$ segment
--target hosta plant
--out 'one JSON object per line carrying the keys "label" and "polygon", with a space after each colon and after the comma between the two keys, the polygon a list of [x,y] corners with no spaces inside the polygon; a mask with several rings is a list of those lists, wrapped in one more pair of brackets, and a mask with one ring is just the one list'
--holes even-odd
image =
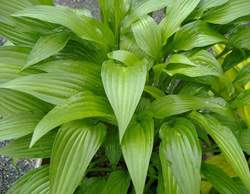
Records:
{"label": "hosta plant", "polygon": [[[0,35],[8,40],[7,44],[0,48],[0,113],[3,118],[0,122],[0,140],[15,139],[11,143],[0,150],[0,154],[13,157],[15,161],[19,158],[50,158],[50,163],[31,171],[19,179],[7,193],[94,194],[143,194],[182,194],[218,193],[225,194],[250,194],[249,154],[250,155],[250,30],[247,26],[250,19],[250,0],[99,0],[101,17],[101,22],[92,18],[90,11],[83,9],[73,9],[54,5],[52,0],[0,0]],[[156,10],[161,10],[165,17],[159,22],[155,22],[153,15]]]}

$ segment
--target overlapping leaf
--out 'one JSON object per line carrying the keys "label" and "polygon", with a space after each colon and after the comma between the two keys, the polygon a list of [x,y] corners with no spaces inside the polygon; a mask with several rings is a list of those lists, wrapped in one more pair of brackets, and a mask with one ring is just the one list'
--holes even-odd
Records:
{"label": "overlapping leaf", "polygon": [[108,54],[108,57],[111,59],[117,60],[123,63],[128,66],[132,66],[136,63],[140,61],[140,60],[137,56],[137,55],[132,52],[131,52],[124,50],[117,50],[115,51],[114,51]]}
{"label": "overlapping leaf", "polygon": [[88,179],[81,184],[74,193],[75,194],[102,194],[102,191],[105,186],[106,182],[104,178],[100,177],[92,177]]}
{"label": "overlapping leaf", "polygon": [[105,91],[117,118],[119,129],[120,143],[121,141],[126,129],[132,117],[138,103],[142,94],[146,79],[147,71],[147,67],[145,61],[126,67],[120,66],[114,63],[114,61],[107,61],[103,64],[102,71],[102,79],[104,86]]}
{"label": "overlapping leaf", "polygon": [[164,44],[166,44],[168,38],[174,34],[180,27],[182,23],[186,18],[194,9],[198,4],[199,2],[199,0],[176,0],[172,6],[170,8],[165,18],[161,21],[160,25],[162,33],[163,43]]}
{"label": "overlapping leaf", "polygon": [[250,155],[250,140],[249,142],[250,134],[250,129],[244,129],[246,130],[242,130],[237,139],[238,139],[238,141],[243,151]]}
{"label": "overlapping leaf", "polygon": [[250,177],[249,168],[247,164],[247,162],[240,146],[236,138],[231,131],[231,130],[224,126],[216,119],[212,116],[208,114],[204,116],[196,112],[191,112],[190,116],[193,120],[205,129],[211,136],[217,144],[222,152],[225,156],[230,164],[231,164],[235,171],[241,179],[245,185],[250,191]]}
{"label": "overlapping leaf", "polygon": [[213,29],[210,25],[205,22],[201,21],[195,21],[184,26],[178,31],[174,37],[173,48],[175,50],[189,50],[196,47],[202,47],[210,45],[221,42],[228,42],[228,39]]}
{"label": "overlapping leaf", "polygon": [[144,189],[150,159],[153,147],[154,133],[154,123],[151,117],[145,113],[140,113],[135,119],[131,121],[124,135],[121,145],[122,150],[124,158],[130,174],[132,180],[137,194],[142,194]]}
{"label": "overlapping leaf", "polygon": [[74,120],[92,117],[108,117],[106,118],[114,119],[113,111],[109,104],[107,99],[103,97],[96,96],[90,92],[82,92],[75,95],[70,98],[59,104],[48,113],[38,124],[35,129],[32,140],[31,146],[39,139],[48,132],[54,128],[63,124]]}
{"label": "overlapping leaf", "polygon": [[93,120],[79,120],[70,122],[62,126],[58,133],[53,147],[51,159],[50,176],[50,192],[55,194],[68,193],[73,193],[76,188],[79,184],[83,178],[86,169],[92,158],[105,139],[107,131],[107,129],[105,125],[101,123],[95,124]]}
{"label": "overlapping leaf", "polygon": [[40,111],[28,111],[26,112],[22,112],[3,118],[5,119],[0,120],[0,139],[1,141],[24,136],[33,132],[35,128],[39,121],[43,118],[44,114],[44,112]]}
{"label": "overlapping leaf", "polygon": [[[74,11],[69,8],[63,7],[41,6],[35,6],[30,8],[25,9],[14,14],[13,16],[18,17],[24,17],[35,18],[44,21],[61,25],[67,27],[80,37],[84,39],[92,41],[103,44],[106,44],[112,47],[114,43],[114,37],[112,31],[108,27],[94,19],[87,16],[78,14]],[[53,17],[50,16],[53,15]]]}
{"label": "overlapping leaf", "polygon": [[49,165],[46,165],[39,168],[32,170],[23,176],[10,188],[6,194],[17,194],[21,193],[30,194],[36,193],[43,194],[48,194],[49,192]]}
{"label": "overlapping leaf", "polygon": [[234,114],[231,108],[224,99],[220,98],[206,97],[201,97],[182,95],[170,95],[172,96],[167,96],[159,98],[152,103],[149,108],[149,110],[153,112],[155,118],[162,119],[171,116],[179,114],[193,110],[202,109],[207,109],[214,112],[227,116],[231,118],[235,118]]}
{"label": "overlapping leaf", "polygon": [[62,103],[63,101],[76,94],[83,91],[90,91],[98,95],[104,95],[104,91],[101,80],[93,77],[70,73],[45,73],[27,76],[17,79],[11,81],[7,83],[0,85],[0,88],[6,88],[16,90],[30,94],[36,97],[45,101],[56,105]]}
{"label": "overlapping leaf", "polygon": [[181,118],[182,119],[176,119],[171,127],[168,123],[164,123],[161,127],[160,132],[160,137],[162,140],[162,148],[163,154],[179,186],[183,193],[188,193],[199,194],[200,192],[201,176],[200,178],[201,155],[201,150],[197,134],[195,129],[191,122],[185,119]]}
{"label": "overlapping leaf", "polygon": [[6,156],[22,158],[49,158],[51,155],[53,145],[57,132],[58,131],[51,131],[40,139],[32,148],[29,148],[32,136],[32,134],[27,135],[23,137],[16,139],[1,149],[0,150],[0,154]]}
{"label": "overlapping leaf", "polygon": [[234,81],[234,84],[242,84],[244,86],[249,82],[250,78],[250,63],[247,64],[238,72],[236,77]]}
{"label": "overlapping leaf", "polygon": [[127,194],[130,183],[130,178],[128,173],[124,171],[120,170],[119,170],[111,173],[107,182],[103,190],[102,194]]}
{"label": "overlapping leaf", "polygon": [[246,90],[238,95],[236,99],[231,103],[232,108],[236,108],[246,106],[250,106],[250,89]]}

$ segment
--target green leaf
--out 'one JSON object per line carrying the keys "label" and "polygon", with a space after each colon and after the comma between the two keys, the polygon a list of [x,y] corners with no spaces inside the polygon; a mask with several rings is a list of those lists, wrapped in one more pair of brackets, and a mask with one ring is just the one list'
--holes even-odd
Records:
{"label": "green leaf", "polygon": [[236,84],[240,84],[244,86],[247,85],[250,79],[250,63],[247,64],[238,72],[236,77],[233,83]]}
{"label": "green leaf", "polygon": [[240,107],[246,106],[250,106],[250,89],[249,89],[247,90],[246,90],[238,95],[235,100],[231,103],[231,107],[234,109]]}
{"label": "green leaf", "polygon": [[151,86],[145,86],[144,89],[144,91],[148,93],[153,97],[156,99],[162,97],[167,95],[161,90],[155,87]]}
{"label": "green leaf", "polygon": [[104,188],[102,194],[127,194],[128,189],[130,185],[130,178],[127,172],[120,170],[119,170],[111,173],[107,182],[107,183]]}
{"label": "green leaf", "polygon": [[96,64],[85,61],[64,60],[57,60],[59,61],[54,61],[42,63],[35,65],[31,68],[39,69],[49,73],[72,73],[81,75],[86,76],[87,76],[102,80],[101,79],[100,73],[101,75],[101,66],[100,66]]}
{"label": "green leaf", "polygon": [[102,72],[102,79],[104,86],[105,91],[117,118],[119,129],[120,143],[122,140],[122,138],[129,123],[138,104],[143,91],[146,80],[147,71],[147,67],[144,61],[143,61],[132,66],[125,67],[117,65],[114,61],[107,61],[103,63]]}
{"label": "green leaf", "polygon": [[[59,6],[61,7],[43,6],[33,6],[35,7],[27,8],[12,15],[18,17],[26,17],[33,18],[52,23],[61,25],[66,27],[73,31],[77,35],[83,39],[84,39],[107,45],[113,47],[114,41],[114,37],[112,31],[108,27],[94,19],[84,15],[78,14],[72,9],[65,7]],[[84,26],[84,28],[81,27]]]}
{"label": "green leaf", "polygon": [[136,114],[141,113],[139,112],[146,111],[147,110],[151,103],[151,99],[149,98],[141,97],[141,98],[135,111]]}
{"label": "green leaf", "polygon": [[116,129],[110,129],[112,130],[108,130],[107,136],[104,143],[105,153],[111,163],[113,168],[115,169],[121,157],[122,153],[122,151],[119,143],[119,139],[118,130]]}
{"label": "green leaf", "polygon": [[146,52],[149,55],[157,60],[160,60],[161,58],[162,41],[161,32],[160,28],[158,26],[152,17],[148,16],[145,16],[140,19],[140,20],[136,22],[132,25],[132,29],[136,42],[140,48]]}
{"label": "green leaf", "polygon": [[26,94],[20,92],[7,89],[0,89],[0,115],[5,118],[5,117],[18,113],[26,111],[39,110],[43,110],[41,111],[48,112],[52,107],[52,106],[36,98]]}
{"label": "green leaf", "polygon": [[211,182],[214,188],[222,194],[242,194],[242,193],[237,186],[237,184],[220,168],[218,166],[206,163],[203,162],[201,166],[201,172],[209,182]]}
{"label": "green leaf", "polygon": [[201,149],[199,143],[198,137],[195,129],[191,122],[185,119],[181,118],[175,120],[171,127],[168,123],[164,123],[161,127],[160,132],[160,137],[162,140],[162,148],[163,154],[179,186],[183,193],[189,193],[198,194],[200,193],[201,179],[200,175],[201,155]]}
{"label": "green leaf", "polygon": [[132,120],[129,125],[124,135],[121,145],[122,150],[125,161],[133,183],[137,194],[143,194],[144,187],[146,180],[149,164],[153,147],[154,133],[154,122],[152,118],[146,113],[141,113]]}
{"label": "green leaf", "polygon": [[149,111],[153,111],[154,117],[158,119],[162,119],[168,117],[186,112],[193,110],[202,109],[207,109],[214,112],[227,116],[231,118],[235,118],[234,114],[231,108],[224,99],[220,98],[208,97],[201,97],[182,95],[169,95],[171,96],[167,96],[159,98],[153,102],[149,108]]}
{"label": "green leaf", "polygon": [[186,18],[194,9],[198,4],[199,2],[199,0],[175,0],[172,5],[169,9],[167,14],[165,18],[161,21],[160,26],[162,32],[163,44],[166,44],[169,37],[173,35],[176,31],[178,31],[182,23]]}
{"label": "green leaf", "polygon": [[246,160],[242,150],[236,138],[233,134],[231,130],[220,123],[217,119],[212,116],[208,114],[204,116],[196,112],[193,112],[188,116],[192,119],[198,124],[205,129],[217,144],[220,149],[227,159],[227,161],[231,164],[235,171],[249,190],[250,190],[250,177],[249,168]]}
{"label": "green leaf", "polygon": [[76,94],[83,91],[90,91],[98,95],[103,96],[105,93],[102,84],[101,80],[88,76],[83,76],[78,74],[68,73],[41,73],[43,74],[38,74],[22,77],[11,81],[5,84],[0,85],[0,88],[6,88],[16,90],[30,94],[44,101],[54,104],[59,104],[63,102],[67,99]]}
{"label": "green leaf", "polygon": [[163,177],[164,181],[164,188],[165,194],[180,194],[182,193],[178,184],[175,177],[174,176],[171,170],[171,168],[169,164],[166,159],[162,150],[162,145],[160,145],[160,149],[159,152],[161,164]]}
{"label": "green leaf", "polygon": [[250,136],[250,129],[244,129],[246,130],[242,130],[239,135],[238,138],[237,138],[240,145],[243,151],[247,153],[249,156],[250,154],[250,140],[249,142]]}
{"label": "green leaf", "polygon": [[70,122],[62,126],[59,131],[57,136],[53,147],[51,159],[50,176],[50,192],[55,194],[68,193],[73,193],[76,188],[80,183],[84,176],[85,171],[93,157],[105,139],[107,131],[107,129],[105,125],[101,123],[95,124],[93,120],[79,120]]}
{"label": "green leaf", "polygon": [[39,139],[48,132],[54,128],[63,124],[74,120],[86,118],[91,117],[107,117],[111,119],[115,119],[114,118],[113,112],[106,98],[98,96],[96,96],[90,92],[82,92],[75,95],[70,98],[59,104],[54,108],[39,122],[34,131],[33,137],[31,142],[31,146]]}
{"label": "green leaf", "polygon": [[30,171],[19,179],[18,180],[8,191],[6,194],[18,194],[22,193],[29,194],[37,193],[42,194],[48,194],[49,192],[49,165],[46,165],[41,167]]}
{"label": "green leaf", "polygon": [[78,187],[74,193],[75,194],[102,194],[103,189],[105,186],[106,182],[104,178],[100,177],[94,177],[90,178],[85,181]]}
{"label": "green leaf", "polygon": [[208,11],[203,15],[202,20],[203,20],[210,23],[219,24],[226,24],[236,19],[250,14],[250,2],[247,0],[229,0],[229,2],[220,6],[215,8]]}
{"label": "green leaf", "polygon": [[111,59],[117,60],[121,62],[127,66],[133,66],[134,64],[139,62],[140,60],[137,56],[137,55],[132,52],[131,52],[124,50],[117,50],[115,51],[114,51],[108,54],[108,57]]}
{"label": "green leaf", "polygon": [[246,49],[250,49],[250,42],[249,38],[250,34],[250,29],[248,28],[246,28],[242,30],[237,32],[238,33],[233,34],[230,36],[230,40],[236,47],[241,49],[245,48]]}
{"label": "green leaf", "polygon": [[228,2],[230,0],[219,0],[221,1],[215,0],[201,0],[197,7],[197,10],[208,11],[206,10],[214,7],[217,7],[224,4]]}
{"label": "green leaf", "polygon": [[53,30],[42,36],[39,39],[34,46],[32,50],[27,59],[27,62],[23,69],[27,68],[55,54],[64,48],[67,43],[69,39],[70,35],[69,31],[68,31],[60,28]]}
{"label": "green leaf", "polygon": [[225,72],[230,69],[242,62],[246,60],[250,57],[250,52],[249,50],[245,50],[245,54],[243,56],[243,54],[240,50],[236,49],[238,50],[234,50],[229,54],[227,55],[223,62],[222,67],[224,72]]}
{"label": "green leaf", "polygon": [[6,156],[16,157],[27,158],[49,158],[51,155],[53,145],[57,132],[58,131],[51,131],[43,137],[31,148],[29,148],[30,142],[31,142],[32,134],[27,135],[23,137],[16,139],[1,149],[0,150],[0,154]]}
{"label": "green leaf", "polygon": [[165,7],[173,3],[173,0],[145,0],[147,1],[142,1],[137,4],[131,8],[130,12],[125,18],[122,23],[122,34],[125,34],[129,29],[132,23],[134,23],[134,22],[142,17],[147,14],[155,11]]}
{"label": "green leaf", "polygon": [[40,111],[29,111],[25,112],[21,112],[13,115],[8,116],[1,120],[0,121],[0,139],[1,141],[11,139],[20,137],[24,136],[33,132],[35,128],[39,121],[43,118],[44,114],[44,112]]}
{"label": "green leaf", "polygon": [[201,21],[195,21],[184,26],[176,33],[174,37],[173,48],[175,50],[189,50],[193,48],[200,47],[202,47],[214,44],[221,42],[228,42],[228,39],[218,32],[213,29],[210,25],[205,22]]}

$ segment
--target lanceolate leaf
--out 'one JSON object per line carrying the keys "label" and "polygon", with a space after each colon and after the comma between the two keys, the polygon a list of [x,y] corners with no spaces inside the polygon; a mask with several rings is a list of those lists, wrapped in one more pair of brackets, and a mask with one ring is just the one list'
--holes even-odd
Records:
{"label": "lanceolate leaf", "polygon": [[250,129],[244,129],[246,130],[242,130],[239,135],[238,138],[237,138],[240,145],[243,151],[247,153],[249,156],[250,154],[250,140],[249,142],[250,134]]}
{"label": "lanceolate leaf", "polygon": [[6,194],[18,194],[22,193],[29,194],[37,193],[42,194],[48,194],[49,192],[49,165],[45,165],[37,169],[32,170],[23,176],[10,188]]}
{"label": "lanceolate leaf", "polygon": [[119,142],[119,138],[118,129],[112,129],[108,131],[107,136],[104,143],[105,153],[111,163],[113,168],[115,168],[119,161],[121,157],[122,153],[122,151]]}
{"label": "lanceolate leaf", "polygon": [[241,93],[237,97],[231,104],[232,108],[236,108],[246,106],[250,106],[250,89],[248,89]]}
{"label": "lanceolate leaf", "polygon": [[32,134],[27,135],[23,137],[16,139],[1,149],[0,150],[0,154],[6,156],[22,158],[47,158],[51,157],[51,154],[53,145],[57,132],[58,131],[51,131],[40,139],[32,148],[29,148],[30,142],[31,142]]}
{"label": "lanceolate leaf", "polygon": [[144,89],[145,92],[149,93],[152,97],[156,98],[156,99],[167,95],[161,90],[155,87],[151,86],[145,86]]}
{"label": "lanceolate leaf", "polygon": [[164,184],[165,194],[180,194],[182,193],[178,184],[175,177],[174,176],[172,172],[171,167],[168,163],[166,159],[162,150],[162,146],[160,144],[160,148],[159,152],[161,164],[163,177],[164,181]]}
{"label": "lanceolate leaf", "polygon": [[113,112],[106,98],[93,95],[91,92],[82,92],[72,97],[58,105],[47,114],[38,124],[35,129],[32,140],[31,146],[39,139],[48,132],[54,128],[63,124],[74,120],[86,118],[91,117],[107,117],[114,120]]}
{"label": "lanceolate leaf", "polygon": [[145,0],[147,1],[142,1],[137,4],[138,5],[133,6],[130,12],[125,18],[123,21],[122,26],[122,33],[125,34],[128,30],[132,23],[139,19],[143,16],[147,14],[165,7],[169,5],[175,1],[172,0]]}
{"label": "lanceolate leaf", "polygon": [[102,193],[103,194],[127,194],[128,189],[130,184],[130,178],[128,173],[124,171],[120,170],[119,171],[115,171],[111,173]]}
{"label": "lanceolate leaf", "polygon": [[146,52],[149,55],[157,60],[160,60],[161,58],[162,41],[161,32],[160,28],[158,26],[152,17],[148,16],[145,16],[139,20],[132,25],[132,30],[135,37],[136,42],[140,48]]}
{"label": "lanceolate leaf", "polygon": [[226,24],[240,17],[250,14],[250,1],[246,0],[229,0],[229,2],[221,6],[215,8],[208,11],[203,15],[202,19],[207,22],[217,24]]}
{"label": "lanceolate leaf", "polygon": [[114,43],[114,37],[112,31],[108,27],[94,19],[87,16],[78,14],[70,8],[64,7],[41,6],[35,6],[30,8],[25,9],[14,14],[13,16],[18,17],[26,17],[35,18],[44,21],[57,24],[63,25],[71,30],[80,37],[84,39],[96,42],[103,44],[106,44],[112,47]]}
{"label": "lanceolate leaf", "polygon": [[28,112],[23,112],[12,115],[0,120],[0,139],[1,141],[15,138],[21,137],[26,135],[32,133],[39,121],[43,118],[44,114],[44,112],[40,111],[26,111]]}
{"label": "lanceolate leaf", "polygon": [[41,110],[45,112],[48,112],[52,107],[51,105],[47,104],[44,102],[31,96],[20,92],[7,89],[0,89],[0,115],[3,117],[9,116],[14,114],[26,111],[39,110]]}
{"label": "lanceolate leaf", "polygon": [[106,182],[104,178],[100,177],[91,177],[93,178],[89,178],[80,185],[74,193],[75,194],[102,194],[103,189],[105,186]]}
{"label": "lanceolate leaf", "polygon": [[162,140],[162,150],[165,158],[179,186],[183,193],[188,193],[199,194],[200,192],[201,177],[200,176],[201,154],[201,150],[197,134],[195,129],[191,122],[185,119],[181,118],[182,119],[176,119],[171,127],[168,123],[164,123],[161,127],[160,132],[160,137]]}
{"label": "lanceolate leaf", "polygon": [[224,99],[220,98],[206,97],[199,97],[183,95],[170,95],[163,97],[159,98],[152,103],[149,108],[149,110],[153,112],[155,118],[162,119],[171,116],[179,114],[190,111],[190,110],[205,109],[227,116],[231,118],[235,118],[234,114],[231,108]]}
{"label": "lanceolate leaf", "polygon": [[107,131],[107,129],[105,125],[101,123],[95,124],[93,120],[79,120],[64,124],[59,131],[54,144],[51,158],[50,177],[50,192],[55,194],[68,193],[73,193],[74,191],[81,181],[83,179],[85,171],[92,158],[105,139]]}
{"label": "lanceolate leaf", "polygon": [[108,57],[111,59],[117,60],[123,63],[127,66],[132,66],[136,63],[140,61],[140,60],[137,56],[137,55],[132,52],[131,52],[124,50],[116,50],[118,51],[114,51],[108,54]]}
{"label": "lanceolate leaf", "polygon": [[27,59],[27,62],[23,69],[27,68],[34,64],[39,62],[55,54],[64,48],[69,39],[70,35],[69,31],[59,28],[51,31],[44,35],[40,37],[38,41],[37,41]]}
{"label": "lanceolate leaf", "polygon": [[68,73],[43,73],[39,74],[27,76],[17,79],[11,81],[5,84],[0,85],[0,88],[6,88],[16,90],[30,94],[38,98],[50,103],[55,104],[59,104],[61,103],[70,97],[80,92],[85,91],[90,91],[98,95],[104,95],[105,93],[102,84],[101,80],[92,77],[84,76],[78,74]]}
{"label": "lanceolate leaf", "polygon": [[175,50],[189,50],[196,47],[202,47],[210,45],[221,42],[228,42],[228,39],[213,29],[210,25],[205,22],[201,21],[195,21],[184,26],[178,31],[174,37],[173,48]]}
{"label": "lanceolate leaf", "polygon": [[236,183],[220,168],[217,166],[210,164],[206,163],[202,163],[201,167],[201,171],[202,173],[208,181],[212,183],[213,187],[222,194],[242,194],[242,191],[238,188]]}
{"label": "lanceolate leaf", "polygon": [[231,164],[235,171],[241,179],[245,185],[250,191],[250,177],[249,168],[241,148],[236,138],[231,131],[231,130],[224,126],[216,119],[212,116],[208,114],[204,116],[196,112],[192,112],[190,115],[190,119],[191,118],[208,132],[217,144],[222,152],[225,156],[230,164]]}
{"label": "lanceolate leaf", "polygon": [[154,123],[151,117],[145,113],[141,113],[136,118],[132,120],[127,129],[124,135],[121,145],[122,150],[124,158],[130,174],[132,180],[137,194],[143,194],[144,187],[147,175],[148,168],[151,155],[153,147],[154,133]]}
{"label": "lanceolate leaf", "polygon": [[180,27],[182,23],[191,12],[192,12],[199,2],[199,0],[175,0],[174,3],[170,8],[165,18],[161,21],[160,25],[162,32],[163,44],[166,44],[168,38],[174,34]]}
{"label": "lanceolate leaf", "polygon": [[126,67],[120,66],[116,64],[112,61],[107,61],[103,64],[102,71],[102,79],[107,96],[115,113],[118,123],[119,129],[120,143],[122,139],[124,133],[131,119],[142,94],[146,79],[147,71],[147,67],[145,61]]}
{"label": "lanceolate leaf", "polygon": [[246,64],[237,74],[237,76],[234,81],[234,84],[242,84],[244,86],[249,82],[250,78],[250,63]]}
{"label": "lanceolate leaf", "polygon": [[249,38],[250,34],[250,29],[248,28],[246,28],[242,30],[237,33],[234,34],[230,36],[230,40],[237,48],[244,49],[250,49],[250,42]]}

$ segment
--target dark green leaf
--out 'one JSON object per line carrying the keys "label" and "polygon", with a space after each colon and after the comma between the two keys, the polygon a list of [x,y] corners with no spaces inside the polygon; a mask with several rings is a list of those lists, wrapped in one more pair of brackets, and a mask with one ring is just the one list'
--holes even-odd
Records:
{"label": "dark green leaf", "polygon": [[104,178],[100,177],[94,177],[90,178],[85,181],[78,187],[74,193],[75,194],[102,194],[103,189],[105,186],[106,182]]}
{"label": "dark green leaf", "polygon": [[77,121],[69,122],[61,127],[56,138],[52,151],[50,173],[50,192],[56,194],[69,193],[73,193],[76,188],[80,183],[84,176],[85,171],[88,166],[94,155],[102,144],[106,137],[107,129],[105,125],[101,123],[95,124],[93,120],[79,120]]}
{"label": "dark green leaf", "polygon": [[122,138],[130,121],[137,106],[141,97],[146,80],[147,71],[147,67],[144,60],[132,66],[125,67],[117,65],[115,62],[110,60],[111,61],[107,61],[103,64],[102,71],[102,79],[107,96],[115,113],[118,122],[120,142],[122,141]]}
{"label": "dark green leaf", "polygon": [[173,174],[179,186],[183,193],[187,193],[198,194],[200,193],[201,179],[200,175],[201,155],[201,149],[199,143],[197,134],[195,129],[191,122],[185,119],[181,118],[182,119],[176,119],[171,127],[168,123],[164,123],[161,127],[160,132],[160,137],[162,140],[162,151],[167,163]]}
{"label": "dark green leaf", "polygon": [[120,170],[119,171],[115,171],[111,173],[109,178],[103,190],[102,194],[127,194],[128,189],[130,184],[130,178],[127,172]]}
{"label": "dark green leaf", "polygon": [[58,105],[53,109],[39,122],[34,131],[33,137],[32,139],[31,146],[39,139],[48,132],[54,128],[63,124],[74,120],[86,118],[91,117],[107,117],[111,119],[115,119],[114,118],[113,112],[106,98],[94,95],[90,92],[82,92],[72,97]]}
{"label": "dark green leaf", "polygon": [[250,79],[250,63],[247,64],[238,72],[236,77],[233,83],[236,84],[240,84],[244,86],[247,85]]}
{"label": "dark green leaf", "polygon": [[[246,28],[236,33],[231,35],[230,37],[230,41],[238,48],[242,49],[246,48],[244,49],[250,49],[250,42],[249,38],[250,34],[250,28]],[[249,7],[250,9],[250,6]]]}
{"label": "dark green leaf", "polygon": [[124,135],[121,145],[122,150],[125,161],[133,183],[137,194],[143,194],[145,182],[146,180],[149,164],[150,159],[153,147],[154,133],[154,123],[152,118],[146,113],[141,113],[132,120],[129,125]]}
{"label": "dark green leaf", "polygon": [[40,139],[32,148],[29,148],[30,142],[31,142],[32,134],[16,139],[1,149],[0,152],[1,155],[13,157],[36,158],[49,158],[51,155],[53,145],[57,132],[58,131],[51,131]]}
{"label": "dark green leaf", "polygon": [[246,106],[250,106],[250,89],[249,89],[247,90],[246,90],[238,95],[236,99],[231,103],[231,107],[235,109],[236,108]]}

